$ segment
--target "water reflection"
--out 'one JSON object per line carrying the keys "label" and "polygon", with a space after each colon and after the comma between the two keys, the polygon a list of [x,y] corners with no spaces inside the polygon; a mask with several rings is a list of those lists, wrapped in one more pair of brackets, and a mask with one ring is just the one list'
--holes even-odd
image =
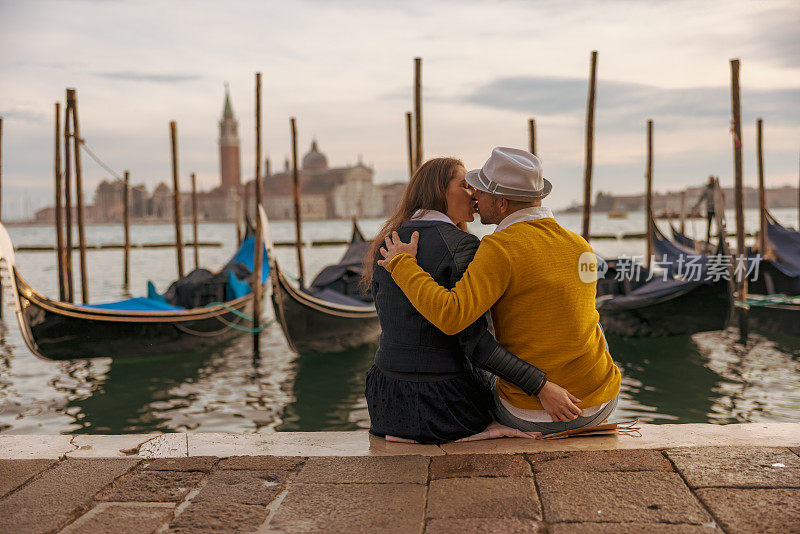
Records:
{"label": "water reflection", "polygon": [[275,428],[279,431],[312,431],[353,430],[364,427],[364,423],[352,417],[353,408],[363,408],[362,404],[364,391],[366,370],[371,366],[375,350],[375,345],[367,345],[341,353],[319,353],[299,355],[294,363],[296,372],[293,382],[287,384],[293,393],[294,401],[284,407],[282,422]]}
{"label": "water reflection", "polygon": [[194,404],[198,398],[195,392],[183,390],[183,386],[194,383],[204,374],[213,373],[223,360],[219,357],[221,346],[214,349],[159,357],[145,357],[133,359],[75,361],[62,363],[62,377],[51,384],[55,390],[66,395],[68,399],[64,412],[70,415],[77,428],[72,428],[71,433],[111,434],[162,431],[189,431],[197,428],[197,424],[189,419],[176,420],[176,413]]}
{"label": "water reflection", "polygon": [[738,330],[730,328],[726,331],[660,338],[619,338],[608,336],[612,354],[623,372],[623,398],[617,417],[638,417],[643,421],[660,423],[671,422],[704,422],[721,423],[772,421],[796,421],[796,414],[800,408],[800,392],[796,386],[800,368],[800,345],[796,339],[769,337],[752,332],[746,344],[740,344]]}

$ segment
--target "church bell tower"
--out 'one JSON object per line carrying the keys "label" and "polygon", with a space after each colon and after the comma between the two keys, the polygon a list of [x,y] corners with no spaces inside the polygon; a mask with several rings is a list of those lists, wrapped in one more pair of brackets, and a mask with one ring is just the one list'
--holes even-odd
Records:
{"label": "church bell tower", "polygon": [[220,170],[221,184],[222,188],[226,190],[237,190],[241,183],[240,158],[240,142],[238,136],[238,123],[234,116],[230,99],[229,88],[226,82],[225,89],[225,97],[224,108],[222,118],[219,123]]}

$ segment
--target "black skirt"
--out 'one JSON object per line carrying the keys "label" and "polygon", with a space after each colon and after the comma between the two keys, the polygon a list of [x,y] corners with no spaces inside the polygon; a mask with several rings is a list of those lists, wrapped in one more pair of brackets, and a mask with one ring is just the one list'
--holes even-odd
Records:
{"label": "black skirt", "polygon": [[437,375],[404,376],[404,380],[393,375],[389,376],[373,365],[366,375],[366,388],[365,392],[371,423],[370,433],[383,437],[387,435],[414,440],[423,443],[445,443],[466,437],[483,431],[492,421],[491,411],[492,405],[491,390],[468,370],[459,374]]}

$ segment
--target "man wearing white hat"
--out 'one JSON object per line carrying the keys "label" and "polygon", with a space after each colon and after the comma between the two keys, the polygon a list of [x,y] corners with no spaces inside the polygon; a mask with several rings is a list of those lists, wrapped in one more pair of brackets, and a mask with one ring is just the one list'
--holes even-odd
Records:
{"label": "man wearing white hat", "polygon": [[395,233],[381,250],[384,259],[378,262],[392,274],[392,278],[420,313],[446,334],[452,335],[461,331],[490,309],[497,339],[506,349],[545,372],[547,377],[574,395],[571,411],[549,416],[536,396],[530,396],[501,378],[494,383],[495,417],[500,423],[526,431],[545,434],[599,424],[615,409],[620,387],[620,373],[608,351],[595,306],[596,281],[580,277],[580,265],[593,250],[582,237],[560,226],[549,208],[541,207],[541,200],[551,192],[552,184],[542,176],[541,160],[529,152],[513,148],[497,147],[482,168],[467,173],[466,180],[475,190],[474,195],[482,224],[498,224],[493,233],[483,238],[476,254],[461,280],[450,291],[439,285],[415,263],[417,236],[412,236],[410,243],[403,243]]}

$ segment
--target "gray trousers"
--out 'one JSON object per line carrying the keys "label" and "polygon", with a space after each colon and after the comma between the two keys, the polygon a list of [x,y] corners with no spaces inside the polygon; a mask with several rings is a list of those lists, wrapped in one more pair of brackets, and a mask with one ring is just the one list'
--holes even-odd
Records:
{"label": "gray trousers", "polygon": [[563,431],[592,426],[600,424],[607,419],[617,406],[619,395],[613,398],[604,408],[594,415],[587,417],[580,416],[573,420],[568,422],[549,422],[545,423],[533,422],[518,418],[509,412],[502,404],[496,391],[493,391],[494,408],[493,413],[494,418],[501,424],[527,432],[539,432],[544,435]]}

